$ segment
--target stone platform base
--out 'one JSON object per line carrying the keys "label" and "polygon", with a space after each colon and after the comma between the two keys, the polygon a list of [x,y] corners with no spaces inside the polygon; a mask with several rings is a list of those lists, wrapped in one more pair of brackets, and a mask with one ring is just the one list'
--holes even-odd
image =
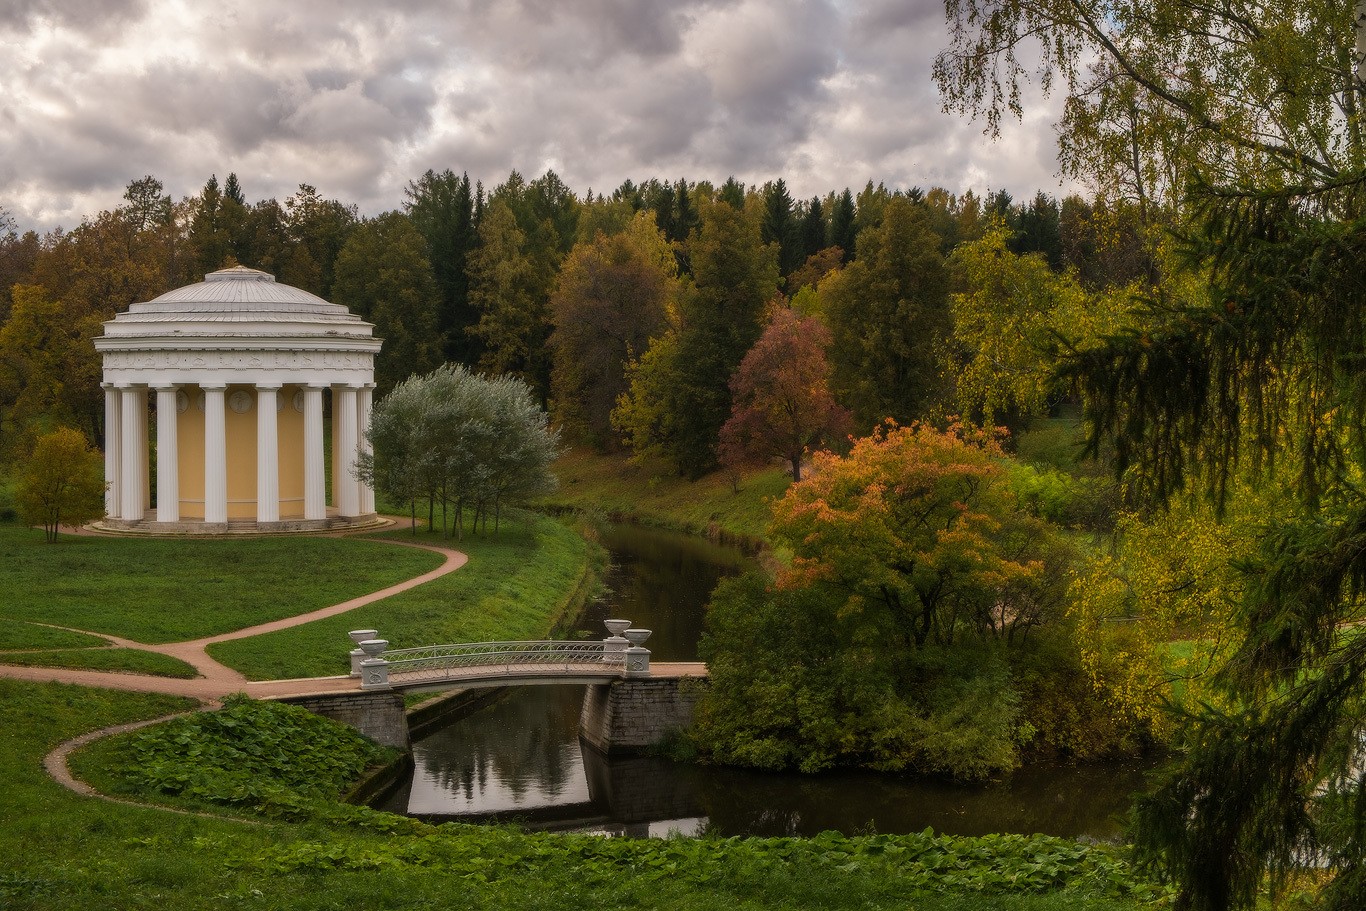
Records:
{"label": "stone platform base", "polygon": [[376,529],[394,524],[392,520],[373,515],[348,518],[334,516],[320,520],[288,519],[275,522],[259,523],[252,520],[234,520],[224,523],[208,523],[201,521],[160,522],[152,520],[131,521],[105,518],[85,527],[95,533],[123,535],[172,536],[247,536],[293,534],[315,534],[319,532]]}

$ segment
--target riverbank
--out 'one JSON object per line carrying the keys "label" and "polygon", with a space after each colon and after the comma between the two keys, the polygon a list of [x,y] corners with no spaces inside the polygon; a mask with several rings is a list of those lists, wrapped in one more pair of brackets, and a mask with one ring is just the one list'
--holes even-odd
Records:
{"label": "riverbank", "polygon": [[634,462],[625,454],[604,455],[582,448],[570,448],[552,465],[561,485],[541,503],[555,510],[577,510],[705,536],[719,541],[752,547],[763,541],[769,520],[769,501],[782,496],[791,482],[789,473],[780,468],[745,472],[736,481],[726,472],[720,470],[695,481],[681,477],[660,459]]}
{"label": "riverbank", "polygon": [[24,687],[0,680],[0,724],[10,735],[0,742],[0,773],[7,779],[7,823],[0,831],[6,866],[0,877],[0,905],[27,911],[74,911],[92,908],[160,909],[257,908],[288,909],[462,907],[477,909],[501,907],[574,911],[647,907],[696,911],[815,907],[829,909],[933,907],[950,911],[1137,911],[1152,895],[1115,852],[1056,839],[1005,837],[954,839],[919,836],[866,836],[861,838],[638,840],[522,833],[507,827],[433,826],[327,801],[302,801],[278,792],[262,796],[269,811],[250,822],[83,798],[62,789],[41,771],[41,758],[56,743],[87,730],[179,709],[177,700],[55,686]]}

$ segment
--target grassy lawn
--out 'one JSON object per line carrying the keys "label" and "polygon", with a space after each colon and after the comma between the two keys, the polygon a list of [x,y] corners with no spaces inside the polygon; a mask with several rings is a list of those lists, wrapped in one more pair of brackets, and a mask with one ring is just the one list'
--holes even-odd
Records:
{"label": "grassy lawn", "polygon": [[[78,797],[57,786],[42,770],[41,757],[61,740],[101,726],[180,710],[186,704],[170,698],[0,681],[0,772],[6,783],[4,823],[0,828],[0,907],[22,911],[257,909],[423,909],[676,909],[692,911],[811,908],[970,911],[1137,911],[1139,903],[1061,891],[1021,894],[979,893],[949,872],[932,886],[908,877],[888,876],[870,841],[861,860],[845,863],[837,843],[728,840],[642,844],[583,836],[523,835],[507,828],[443,827],[440,831],[405,823],[355,825],[315,818],[299,823],[269,821],[254,825]],[[691,860],[668,868],[685,853]]]}
{"label": "grassy lawn", "polygon": [[0,524],[0,619],[37,621],[115,635],[147,643],[160,643],[208,636],[306,612],[391,585],[438,566],[443,558],[433,553],[363,540],[297,537],[232,540],[150,539],[63,536],[56,544],[46,544],[40,531]]}
{"label": "grassy lawn", "polygon": [[50,650],[18,653],[0,653],[0,664],[122,672],[189,679],[197,676],[195,668],[175,658],[144,650],[127,648],[88,648],[84,649]]}
{"label": "grassy lawn", "polygon": [[639,465],[630,464],[625,455],[601,455],[579,448],[568,451],[552,466],[560,481],[559,489],[545,500],[548,504],[629,516],[645,522],[696,533],[720,532],[754,540],[763,539],[769,519],[768,500],[781,496],[790,484],[790,475],[781,468],[749,473],[742,478],[738,493],[726,472],[717,472],[693,482],[680,477],[663,461],[652,461]]}
{"label": "grassy lawn", "polygon": [[94,636],[69,631],[39,624],[20,621],[0,622],[0,652],[8,650],[71,648],[80,648],[105,645],[107,640]]}
{"label": "grassy lawn", "polygon": [[[254,680],[342,674],[348,670],[349,630],[374,628],[396,648],[433,644],[509,639],[540,639],[550,632],[582,585],[589,584],[590,546],[570,528],[553,519],[523,513],[523,517],[504,521],[498,534],[468,535],[460,543],[431,532],[419,532],[418,539],[448,544],[469,554],[469,563],[460,570],[383,601],[338,616],[275,633],[210,646],[210,655]],[[410,531],[390,532],[389,536],[411,541]]]}

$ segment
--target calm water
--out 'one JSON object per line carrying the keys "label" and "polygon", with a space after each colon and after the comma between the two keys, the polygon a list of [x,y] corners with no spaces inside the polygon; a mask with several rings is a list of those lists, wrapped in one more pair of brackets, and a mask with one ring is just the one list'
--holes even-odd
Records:
{"label": "calm water", "polygon": [[[580,829],[638,835],[694,834],[705,829],[725,835],[806,835],[829,829],[850,833],[919,831],[928,826],[950,835],[1016,832],[1111,838],[1120,833],[1116,817],[1128,807],[1129,795],[1139,788],[1148,763],[1027,769],[1005,781],[981,786],[956,786],[867,773],[846,773],[815,776],[759,773],[677,764],[653,758],[608,759],[578,743],[577,726],[582,696],[581,687],[540,686],[515,689],[509,696],[414,743],[413,778],[391,796],[383,808],[434,819],[471,818],[518,819],[537,827]],[[610,527],[602,539],[613,555],[609,598],[589,606],[580,625],[593,639],[606,635],[600,621],[612,615],[656,631],[647,644],[654,660],[694,660],[708,594],[721,577],[741,570],[746,559],[736,551],[686,536],[622,525]]]}

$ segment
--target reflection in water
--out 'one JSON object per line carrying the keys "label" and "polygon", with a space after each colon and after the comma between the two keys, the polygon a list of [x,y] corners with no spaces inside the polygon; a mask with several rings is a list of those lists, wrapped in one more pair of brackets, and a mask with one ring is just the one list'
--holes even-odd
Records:
{"label": "reflection in water", "polygon": [[[959,786],[866,773],[825,774],[817,777],[692,766],[651,758],[608,759],[580,744],[577,734],[582,687],[531,686],[513,690],[507,697],[416,742],[412,783],[391,797],[383,808],[425,817],[521,819],[530,825],[636,835],[695,834],[704,829],[723,835],[809,835],[822,831],[902,833],[933,827],[937,832],[968,835],[1010,832],[1113,838],[1120,834],[1117,819],[1141,785],[1146,763],[1022,770],[1007,781],[980,786]],[[655,660],[694,660],[709,592],[720,578],[740,570],[746,559],[736,551],[690,537],[622,525],[607,529],[602,541],[613,553],[613,568],[606,580],[612,595],[589,607],[578,628],[590,639],[605,635],[601,620],[614,615],[655,631],[648,645]]]}
{"label": "reflection in water", "polygon": [[694,834],[704,828],[721,835],[811,835],[822,831],[903,833],[931,827],[937,832],[970,836],[994,832],[1041,833],[1109,839],[1121,834],[1117,816],[1123,813],[1150,763],[1139,762],[1073,767],[1038,767],[1022,770],[1003,782],[966,786],[869,773],[777,774],[679,764],[651,757],[606,758],[577,740],[577,721],[583,693],[579,687],[523,687],[501,701],[420,741],[414,748],[415,770],[410,791],[384,808],[430,818],[464,817],[517,819],[538,827],[571,827],[633,835]]}

